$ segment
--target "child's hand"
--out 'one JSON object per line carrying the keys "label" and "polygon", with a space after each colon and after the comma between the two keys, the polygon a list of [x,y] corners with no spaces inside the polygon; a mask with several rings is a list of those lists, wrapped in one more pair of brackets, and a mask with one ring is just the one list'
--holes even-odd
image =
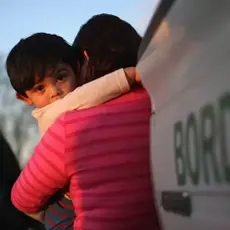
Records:
{"label": "child's hand", "polygon": [[140,85],[141,81],[140,78],[137,72],[136,73],[136,68],[134,67],[126,67],[128,68],[124,68],[124,71],[126,75],[126,77],[128,81],[130,86],[131,86],[136,83],[139,83]]}
{"label": "child's hand", "polygon": [[63,195],[68,199],[71,200],[70,193],[68,192]]}

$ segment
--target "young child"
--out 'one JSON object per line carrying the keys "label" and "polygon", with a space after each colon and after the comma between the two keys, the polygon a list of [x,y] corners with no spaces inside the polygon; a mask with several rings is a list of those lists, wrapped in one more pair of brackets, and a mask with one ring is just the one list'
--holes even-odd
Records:
{"label": "young child", "polygon": [[[84,77],[84,64],[87,59],[86,55],[83,55],[81,50],[70,46],[59,36],[42,33],[38,33],[20,41],[11,51],[7,58],[6,64],[7,72],[13,87],[16,91],[17,98],[22,100],[29,105],[33,105],[37,108],[31,113],[38,121],[39,128],[42,135],[57,118],[64,112],[76,109],[82,109],[87,108],[101,104],[118,96],[129,91],[131,85],[135,83],[136,77],[135,68],[131,68],[120,69],[82,86],[80,86],[80,78]],[[44,213],[44,223],[47,229],[72,229],[75,215],[72,203],[68,194],[62,195],[66,189],[62,189],[63,193],[59,191],[58,196],[58,200],[54,200],[47,208]]]}

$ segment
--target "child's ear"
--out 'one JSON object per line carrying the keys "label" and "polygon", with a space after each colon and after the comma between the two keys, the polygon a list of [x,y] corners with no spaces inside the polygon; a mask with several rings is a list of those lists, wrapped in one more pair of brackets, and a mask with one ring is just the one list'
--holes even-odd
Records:
{"label": "child's ear", "polygon": [[26,104],[30,106],[33,105],[32,100],[31,102],[31,98],[30,100],[29,98],[18,93],[16,93],[16,98],[20,100],[25,102]]}

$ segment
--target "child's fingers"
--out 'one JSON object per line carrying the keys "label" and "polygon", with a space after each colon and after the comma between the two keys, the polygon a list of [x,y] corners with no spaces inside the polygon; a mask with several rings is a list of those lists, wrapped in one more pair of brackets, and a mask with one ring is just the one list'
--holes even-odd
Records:
{"label": "child's fingers", "polygon": [[136,72],[135,76],[135,80],[137,83],[141,83],[141,79],[137,71]]}

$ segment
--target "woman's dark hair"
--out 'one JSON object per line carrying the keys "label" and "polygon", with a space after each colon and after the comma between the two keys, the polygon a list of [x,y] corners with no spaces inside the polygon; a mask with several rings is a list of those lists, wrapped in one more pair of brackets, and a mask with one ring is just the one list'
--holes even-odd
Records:
{"label": "woman's dark hair", "polygon": [[87,82],[102,76],[120,68],[123,68],[132,66],[136,66],[137,62],[137,58],[138,49],[140,45],[141,41],[141,37],[133,27],[128,23],[116,16],[108,14],[100,14],[94,16],[83,25],[81,27],[73,43],[73,46],[80,47],[85,50],[86,50],[89,56],[89,70],[85,80]]}

